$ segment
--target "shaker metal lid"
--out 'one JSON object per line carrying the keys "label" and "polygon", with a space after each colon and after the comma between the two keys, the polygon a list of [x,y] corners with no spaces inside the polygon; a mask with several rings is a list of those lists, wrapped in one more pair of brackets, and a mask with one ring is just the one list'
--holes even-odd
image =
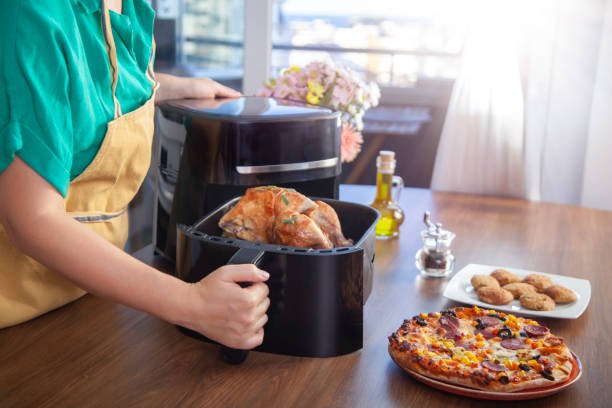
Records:
{"label": "shaker metal lid", "polygon": [[442,229],[442,223],[432,223],[429,211],[425,211],[423,221],[428,228],[421,233],[423,238],[432,238],[438,241],[445,241],[453,239],[455,235],[452,231]]}

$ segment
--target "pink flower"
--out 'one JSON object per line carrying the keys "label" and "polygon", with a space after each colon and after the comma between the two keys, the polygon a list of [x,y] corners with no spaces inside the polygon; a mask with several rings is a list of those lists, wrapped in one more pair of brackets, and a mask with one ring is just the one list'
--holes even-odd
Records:
{"label": "pink flower", "polygon": [[291,94],[293,90],[292,88],[288,86],[283,83],[281,83],[275,88],[273,92],[273,96],[280,98],[285,98],[290,97]]}
{"label": "pink flower", "polygon": [[321,104],[340,112],[343,125],[341,136],[341,158],[343,162],[353,161],[360,152],[363,138],[360,132],[363,127],[363,116],[366,110],[377,105],[381,93],[376,83],[367,83],[359,77],[358,73],[347,67],[338,67],[331,63],[320,61],[313,61],[302,67],[293,66],[284,70],[275,78],[269,80],[264,83],[259,95],[306,101],[315,104]]}
{"label": "pink flower", "polygon": [[348,105],[351,99],[351,96],[349,90],[340,86],[336,85],[333,90],[332,95],[332,103],[333,103],[338,107],[345,105]]}
{"label": "pink flower", "polygon": [[363,139],[362,134],[354,129],[350,124],[344,123],[342,127],[341,140],[341,162],[350,162],[354,160],[357,156],[361,150],[361,144],[363,143]]}

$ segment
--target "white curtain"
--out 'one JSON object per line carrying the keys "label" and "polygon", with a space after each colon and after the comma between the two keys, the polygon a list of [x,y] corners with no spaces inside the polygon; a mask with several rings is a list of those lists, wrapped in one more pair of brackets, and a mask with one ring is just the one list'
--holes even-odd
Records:
{"label": "white curtain", "polygon": [[524,196],[524,184],[522,148],[523,144],[523,100],[519,66],[515,51],[516,25],[509,13],[514,9],[501,7],[501,2],[483,1],[474,4],[469,34],[464,48],[461,73],[455,82],[440,140],[432,180],[432,189],[484,194]]}
{"label": "white curtain", "polygon": [[432,179],[432,189],[439,190],[524,197],[528,199],[567,203],[612,209],[612,55],[612,0],[536,0],[520,2],[505,2],[491,0],[479,5],[473,14],[478,17],[465,48],[462,71],[455,84],[441,138]]}

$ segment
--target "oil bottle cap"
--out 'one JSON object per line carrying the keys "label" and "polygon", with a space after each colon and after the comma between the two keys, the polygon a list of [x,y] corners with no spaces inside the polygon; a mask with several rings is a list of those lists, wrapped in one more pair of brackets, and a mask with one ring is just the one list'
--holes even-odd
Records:
{"label": "oil bottle cap", "polygon": [[396,162],[395,157],[395,152],[385,150],[381,150],[377,159],[377,166],[379,170],[384,173],[393,173],[395,169]]}

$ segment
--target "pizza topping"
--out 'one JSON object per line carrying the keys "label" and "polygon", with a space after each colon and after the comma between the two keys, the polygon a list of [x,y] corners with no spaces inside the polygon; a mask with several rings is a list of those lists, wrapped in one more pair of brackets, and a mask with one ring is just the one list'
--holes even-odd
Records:
{"label": "pizza topping", "polygon": [[442,315],[439,320],[440,325],[446,329],[449,330],[449,329],[453,330],[453,331],[458,329],[460,325],[460,322],[458,318],[454,316],[448,315]]}
{"label": "pizza topping", "polygon": [[489,315],[476,319],[476,321],[481,323],[482,324],[486,327],[499,325],[502,321],[495,315]]}
{"label": "pizza topping", "polygon": [[507,349],[512,350],[520,350],[518,349],[526,348],[526,346],[522,339],[516,338],[508,338],[501,341],[501,346]]}
{"label": "pizza topping", "polygon": [[[544,347],[544,342],[540,340],[541,341],[534,341],[528,338],[525,341],[526,344],[531,345],[529,346],[533,349],[539,349],[543,347]],[[541,353],[543,352],[541,351],[540,351]]]}
{"label": "pizza topping", "polygon": [[527,365],[531,368],[537,371],[539,371],[542,369],[542,365],[535,360],[532,359],[527,362]]}
{"label": "pizza topping", "polygon": [[460,331],[450,329],[452,330],[447,330],[447,331],[444,335],[445,338],[454,340],[458,340],[462,338],[462,335]]}
{"label": "pizza topping", "polygon": [[546,335],[549,333],[549,329],[547,327],[538,325],[525,325],[524,328],[525,331],[529,337],[541,337]]}
{"label": "pizza topping", "polygon": [[418,325],[421,326],[427,326],[427,322],[423,317],[419,316],[415,316],[415,320]]}
{"label": "pizza topping", "polygon": [[558,346],[563,344],[563,338],[559,337],[552,336],[547,339],[547,341],[548,345],[553,346]]}
{"label": "pizza topping", "polygon": [[541,376],[549,380],[554,381],[555,379],[552,373],[549,369],[545,369],[540,372]]}
{"label": "pizza topping", "polygon": [[455,344],[457,347],[461,347],[467,350],[468,349],[470,348],[473,343],[469,341],[465,340],[458,340],[460,341],[456,341]]}
{"label": "pizza topping", "polygon": [[507,339],[512,337],[512,332],[510,329],[506,328],[503,328],[498,331],[497,336],[498,336],[503,339]]}
{"label": "pizza topping", "polygon": [[480,331],[480,334],[486,339],[490,339],[496,336],[496,334],[498,330],[496,327],[486,327]]}
{"label": "pizza topping", "polygon": [[521,363],[520,365],[519,363],[519,368],[524,371],[530,371],[531,369],[527,364]]}
{"label": "pizza topping", "polygon": [[450,316],[457,317],[456,313],[452,310],[446,309],[447,310],[442,310],[440,313],[444,316]]}
{"label": "pizza topping", "polygon": [[495,317],[502,321],[506,321],[507,320],[506,317],[503,316],[497,313],[492,313],[488,315],[494,317]]}
{"label": "pizza topping", "polygon": [[496,364],[495,362],[489,360],[485,360],[480,363],[483,367],[495,372],[501,372],[506,371],[506,369],[505,365],[500,364]]}
{"label": "pizza topping", "polygon": [[501,382],[500,383],[504,384],[508,384],[509,383],[509,379],[508,376],[504,375],[502,376],[501,376],[497,379]]}
{"label": "pizza topping", "polygon": [[460,322],[457,317],[447,314],[441,316],[439,320],[440,326],[446,330],[445,337],[451,339],[459,340],[463,336],[459,330]]}

